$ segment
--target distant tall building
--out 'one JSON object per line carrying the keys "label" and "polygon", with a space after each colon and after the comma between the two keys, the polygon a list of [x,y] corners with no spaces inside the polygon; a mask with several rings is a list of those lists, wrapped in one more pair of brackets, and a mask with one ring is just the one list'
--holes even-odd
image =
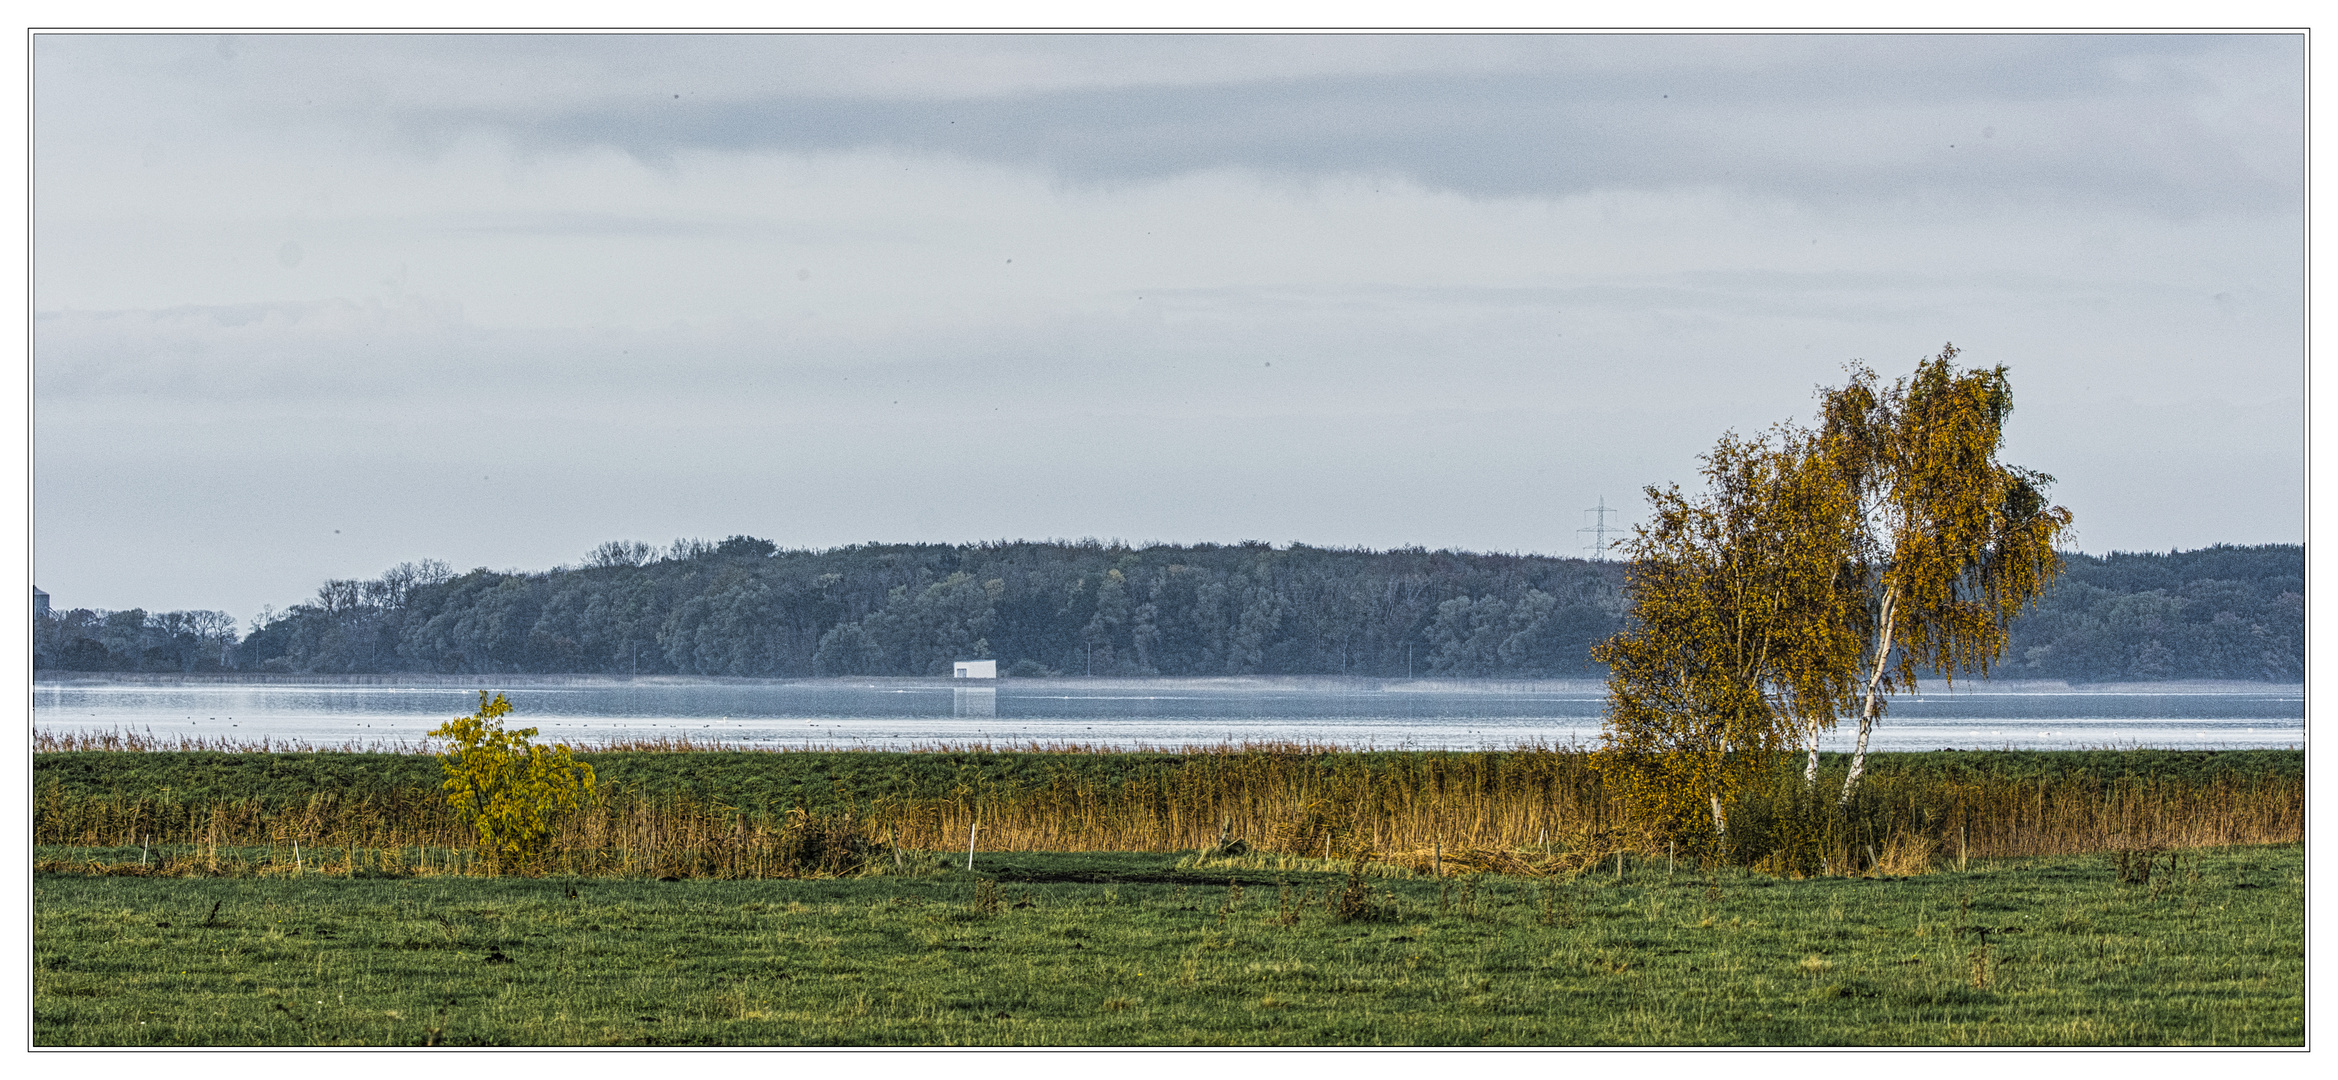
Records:
{"label": "distant tall building", "polygon": [[33,613],[36,618],[47,615],[50,609],[50,597],[45,591],[39,590],[36,585],[33,591]]}

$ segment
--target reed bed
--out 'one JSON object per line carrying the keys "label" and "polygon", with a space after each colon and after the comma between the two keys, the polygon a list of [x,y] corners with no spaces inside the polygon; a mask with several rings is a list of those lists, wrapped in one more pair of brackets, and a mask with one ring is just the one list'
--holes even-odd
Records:
{"label": "reed bed", "polygon": [[[1666,844],[1629,827],[1581,750],[1544,748],[1478,752],[1350,752],[1323,747],[1264,744],[1157,751],[1152,758],[1084,746],[1038,750],[952,747],[970,762],[1030,766],[1030,755],[1056,755],[1018,773],[984,772],[965,762],[944,770],[941,751],[825,759],[730,754],[674,763],[685,777],[757,771],[759,762],[871,761],[904,777],[892,786],[842,788],[819,805],[751,806],[644,781],[605,783],[589,807],[559,821],[545,855],[525,867],[496,867],[469,856],[470,834],[432,787],[245,798],[181,797],[162,790],[35,782],[34,837],[41,847],[140,852],[142,866],[208,873],[274,873],[337,865],[345,873],[556,873],[664,877],[794,877],[917,872],[945,852],[1060,851],[1244,852],[1325,862],[1363,858],[1416,873],[1577,874],[1616,856],[1667,858]],[[1775,794],[1742,802],[1731,815],[1729,861],[1792,876],[1850,873],[1913,874],[1975,858],[2293,842],[2303,838],[2305,787],[2301,769],[2094,771],[2074,766],[2036,777],[1894,765],[1882,759],[1848,812],[1800,795],[1799,774],[1783,776]],[[308,851],[343,852],[320,865]]]}
{"label": "reed bed", "polygon": [[36,859],[36,869],[63,872],[175,876],[268,876],[306,872],[355,877],[498,876],[511,873],[630,877],[799,878],[924,870],[932,863],[875,841],[868,826],[851,814],[817,815],[800,812],[750,822],[745,815],[683,798],[641,799],[615,793],[564,819],[544,854],[525,864],[498,863],[474,850],[471,831],[433,791],[354,798],[319,793],[302,802],[270,807],[257,800],[180,804],[153,798],[57,799],[48,791],[36,798],[36,846],[93,850],[104,854]]}
{"label": "reed bed", "polygon": [[118,728],[101,731],[52,731],[36,728],[32,734],[33,753],[113,752],[124,753],[178,753],[201,752],[249,754],[381,753],[385,754],[428,755],[437,752],[426,740],[347,740],[337,743],[318,743],[300,739],[261,737],[257,739],[231,736],[157,735],[149,728],[140,731]]}
{"label": "reed bed", "polygon": [[2302,774],[2267,773],[2182,776],[2079,774],[2032,778],[1969,777],[1871,773],[1854,805],[1836,812],[1830,787],[1822,782],[1814,800],[1801,793],[1798,776],[1767,798],[1743,800],[1737,809],[1732,861],[1791,876],[1842,873],[1918,874],[1979,858],[2076,854],[2299,842],[2303,839],[2306,793]]}

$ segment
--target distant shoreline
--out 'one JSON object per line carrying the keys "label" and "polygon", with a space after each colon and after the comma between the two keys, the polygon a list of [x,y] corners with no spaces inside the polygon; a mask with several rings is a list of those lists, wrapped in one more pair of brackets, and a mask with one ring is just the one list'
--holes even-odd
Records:
{"label": "distant shoreline", "polygon": [[[563,687],[617,688],[621,687],[758,686],[845,689],[1191,690],[1202,691],[1353,693],[1603,693],[1605,681],[1589,679],[1415,678],[1322,675],[1002,678],[995,680],[967,680],[933,676],[854,676],[783,678],[657,675],[630,678],[596,674],[447,674],[125,673],[35,671],[33,686],[209,686],[386,687],[421,689],[503,689]],[[2292,691],[2302,696],[2306,684],[2231,680],[2077,683],[2060,680],[1959,680],[1953,694],[2131,694],[2186,695]],[[1916,696],[1939,696],[1951,691],[1928,679]]]}

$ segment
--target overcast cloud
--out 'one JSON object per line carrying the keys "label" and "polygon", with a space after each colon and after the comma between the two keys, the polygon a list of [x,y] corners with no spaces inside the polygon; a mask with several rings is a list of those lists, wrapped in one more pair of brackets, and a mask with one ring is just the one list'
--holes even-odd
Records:
{"label": "overcast cloud", "polygon": [[969,36],[38,36],[34,51],[35,580],[63,606],[256,609],[411,558],[532,570],[575,559],[600,540],[756,534],[789,546],[1058,536],[1580,552],[1595,500],[1637,513],[1642,485],[1687,480],[1716,435],[1809,415],[1812,390],[1861,358],[1891,377],[1952,339],[1971,363],[2011,367],[2018,406],[2006,457],[2053,474],[2088,552],[2303,540],[2303,42],[2298,36]]}

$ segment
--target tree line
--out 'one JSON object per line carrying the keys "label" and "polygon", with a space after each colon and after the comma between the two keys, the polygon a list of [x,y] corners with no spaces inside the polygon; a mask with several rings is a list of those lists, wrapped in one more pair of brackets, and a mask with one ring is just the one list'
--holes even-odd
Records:
{"label": "tree line", "polygon": [[[34,667],[57,671],[687,675],[774,677],[947,674],[952,660],[990,658],[1009,676],[1304,675],[1602,678],[1590,650],[1624,626],[1624,563],[1567,558],[1404,549],[1376,551],[1258,543],[1132,546],[1094,542],[863,545],[820,551],[779,549],[769,541],[739,535],[720,542],[682,540],[662,549],[634,541],[603,544],[578,564],[537,572],[456,571],[436,559],[402,564],[371,580],[328,580],[313,597],[284,610],[264,609],[241,634],[225,612],[61,609],[35,621]],[[2201,678],[2302,681],[2304,674],[2304,550],[2294,544],[2065,557],[2064,572],[2033,609],[2013,621],[1997,677],[2108,681]]]}

